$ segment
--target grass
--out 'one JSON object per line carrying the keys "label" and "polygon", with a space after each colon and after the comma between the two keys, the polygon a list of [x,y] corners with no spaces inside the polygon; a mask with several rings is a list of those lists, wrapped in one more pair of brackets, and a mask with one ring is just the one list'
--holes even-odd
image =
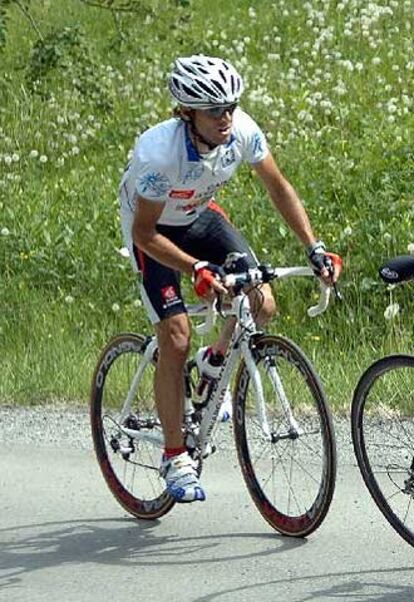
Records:
{"label": "grass", "polygon": [[[306,317],[306,308],[315,290],[310,282],[281,283],[276,292],[281,313],[270,329],[286,334],[302,346],[317,366],[335,407],[346,407],[360,372],[374,359],[387,352],[409,350],[413,316],[410,286],[389,291],[377,278],[377,267],[389,256],[406,253],[412,242],[414,160],[411,137],[414,125],[413,96],[414,52],[412,42],[413,15],[411,1],[356,2],[244,1],[166,1],[156,19],[151,14],[157,2],[140,2],[140,11],[133,15],[119,13],[116,21],[110,12],[76,0],[48,2],[31,1],[28,6],[36,31],[13,3],[8,9],[6,44],[1,54],[0,103],[0,402],[35,403],[56,399],[87,400],[89,383],[99,349],[109,336],[121,330],[149,331],[143,310],[136,306],[136,283],[127,261],[117,252],[123,245],[119,226],[117,192],[120,177],[136,135],[171,113],[164,78],[174,57],[199,52],[223,56],[233,62],[247,80],[243,106],[262,125],[278,163],[304,201],[316,233],[345,258],[345,267],[341,287],[346,302],[333,305],[325,316],[313,321]],[[302,248],[274,212],[264,190],[248,167],[243,167],[219,198],[262,260],[279,264],[304,263]],[[401,312],[392,320],[384,320],[384,311],[391,302],[398,302]]]}

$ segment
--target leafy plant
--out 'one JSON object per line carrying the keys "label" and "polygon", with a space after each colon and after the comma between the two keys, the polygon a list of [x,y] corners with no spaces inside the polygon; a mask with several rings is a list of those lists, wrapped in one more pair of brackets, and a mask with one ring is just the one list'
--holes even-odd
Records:
{"label": "leafy plant", "polygon": [[30,11],[29,10],[30,0],[0,0],[0,49],[5,47],[7,36],[7,23],[9,16],[9,11],[13,5],[15,5],[32,27],[39,39],[42,39],[42,35]]}
{"label": "leafy plant", "polygon": [[51,32],[44,38],[37,41],[33,47],[26,71],[26,80],[30,91],[38,93],[45,98],[61,79],[62,85],[70,83],[80,96],[91,99],[95,105],[108,110],[112,107],[111,91],[109,84],[105,78],[102,63],[94,58],[93,50],[79,25],[66,27]]}

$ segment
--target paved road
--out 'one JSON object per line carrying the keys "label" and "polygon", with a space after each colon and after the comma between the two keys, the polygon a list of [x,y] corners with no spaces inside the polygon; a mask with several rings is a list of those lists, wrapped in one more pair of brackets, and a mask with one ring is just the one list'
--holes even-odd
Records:
{"label": "paved road", "polygon": [[257,513],[245,489],[233,454],[229,451],[224,460],[213,456],[206,465],[203,480],[208,492],[206,503],[174,508],[167,517],[156,523],[140,522],[128,517],[107,490],[88,444],[82,447],[64,438],[58,444],[40,440],[35,443],[17,435],[13,438],[0,431],[0,600],[6,602],[33,602],[55,600],[63,602],[80,602],[116,600],[200,602],[266,601],[297,602],[315,601],[376,602],[414,602],[414,550],[402,541],[384,521],[366,492],[356,469],[341,452],[337,490],[330,513],[321,528],[305,542],[277,536]]}

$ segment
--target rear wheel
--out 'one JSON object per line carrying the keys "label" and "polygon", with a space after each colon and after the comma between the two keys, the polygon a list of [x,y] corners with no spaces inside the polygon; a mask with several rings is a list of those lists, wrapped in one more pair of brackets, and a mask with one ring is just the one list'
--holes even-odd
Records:
{"label": "rear wheel", "polygon": [[[90,406],[91,427],[95,451],[101,469],[109,489],[124,509],[136,517],[144,519],[155,519],[167,513],[175,503],[166,491],[164,481],[159,474],[162,451],[162,432],[156,409],[153,388],[155,360],[147,362],[143,355],[150,339],[141,335],[133,334],[122,334],[112,339],[104,349],[97,364],[93,378]],[[143,361],[146,365],[138,382],[133,383]],[[123,409],[128,395],[131,399],[129,410],[125,413]]]}
{"label": "rear wheel", "polygon": [[272,527],[283,534],[293,536],[307,536],[321,524],[327,513],[333,496],[336,474],[336,453],[334,432],[329,410],[321,384],[310,362],[296,345],[284,337],[264,335],[256,339],[251,348],[263,388],[264,408],[258,407],[256,391],[245,362],[241,363],[237,377],[235,393],[235,437],[239,460],[249,492],[261,514]]}
{"label": "rear wheel", "polygon": [[414,546],[414,358],[405,354],[386,357],[374,363],[362,376],[356,388],[352,403],[351,420],[354,449],[362,476],[376,504],[393,528],[409,543]]}

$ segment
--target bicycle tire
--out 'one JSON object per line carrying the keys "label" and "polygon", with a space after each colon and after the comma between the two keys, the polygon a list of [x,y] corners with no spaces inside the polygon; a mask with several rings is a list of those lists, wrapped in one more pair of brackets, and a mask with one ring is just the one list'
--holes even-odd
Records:
{"label": "bicycle tire", "polygon": [[[93,377],[90,404],[90,415],[92,435],[96,456],[102,473],[111,492],[124,509],[137,518],[152,520],[159,518],[171,510],[175,502],[167,492],[164,481],[159,474],[162,450],[146,440],[131,440],[123,434],[117,421],[123,402],[130,387],[132,379],[142,358],[148,338],[139,334],[125,333],[114,337],[104,348],[97,363]],[[157,417],[153,389],[153,375],[155,368],[154,362],[146,366],[133,401],[133,412],[124,421],[134,428],[150,430],[156,434],[161,432],[161,426]],[[121,453],[121,449],[131,448],[131,442],[134,451]]]}
{"label": "bicycle tire", "polygon": [[[263,335],[255,339],[251,347],[256,365],[261,372],[262,382],[266,399],[266,414],[271,427],[272,439],[266,439],[253,409],[255,396],[246,365],[242,360],[237,374],[235,386],[235,405],[234,428],[238,458],[247,488],[258,510],[271,527],[284,535],[296,537],[305,537],[319,527],[328,512],[333,496],[336,478],[336,444],[331,415],[321,383],[310,362],[297,345],[284,336]],[[304,432],[295,439],[292,432],[284,439],[277,439],[286,433],[286,414],[278,401],[269,373],[263,370],[266,364],[276,366],[295,418]],[[298,491],[293,491],[294,486],[298,486]]]}
{"label": "bicycle tire", "polygon": [[414,546],[414,407],[412,399],[414,395],[414,357],[407,355],[391,355],[374,362],[362,375],[355,389],[351,409],[351,424],[353,444],[359,468],[365,483],[374,501],[388,522],[405,541]]}

